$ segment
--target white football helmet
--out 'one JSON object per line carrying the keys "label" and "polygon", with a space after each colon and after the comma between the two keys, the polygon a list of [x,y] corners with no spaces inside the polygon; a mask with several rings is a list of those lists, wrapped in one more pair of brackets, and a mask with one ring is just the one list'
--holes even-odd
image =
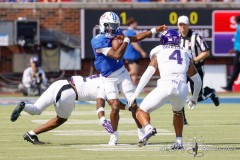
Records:
{"label": "white football helmet", "polygon": [[104,34],[109,37],[114,37],[114,35],[117,31],[119,28],[120,24],[120,20],[118,16],[118,15],[113,12],[106,12],[100,17],[99,22],[100,32]]}

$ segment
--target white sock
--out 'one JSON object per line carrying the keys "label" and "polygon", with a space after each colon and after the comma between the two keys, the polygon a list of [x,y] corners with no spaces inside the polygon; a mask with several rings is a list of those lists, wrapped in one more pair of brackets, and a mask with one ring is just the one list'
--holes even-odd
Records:
{"label": "white sock", "polygon": [[100,118],[100,121],[102,125],[103,123],[106,119],[104,116]]}
{"label": "white sock", "polygon": [[117,137],[118,137],[118,131],[115,131],[111,134],[113,135]]}
{"label": "white sock", "polygon": [[144,133],[145,132],[144,128],[138,128],[138,133]]}
{"label": "white sock", "polygon": [[154,128],[149,124],[144,127],[146,133],[149,129],[150,129]]}
{"label": "white sock", "polygon": [[24,111],[32,115],[36,115],[41,114],[41,112],[37,107],[32,104],[26,104],[24,108]]}
{"label": "white sock", "polygon": [[32,130],[28,132],[30,135],[37,135],[32,131],[34,130]]}
{"label": "white sock", "polygon": [[178,144],[182,144],[183,142],[182,141],[182,137],[176,137],[176,141]]}

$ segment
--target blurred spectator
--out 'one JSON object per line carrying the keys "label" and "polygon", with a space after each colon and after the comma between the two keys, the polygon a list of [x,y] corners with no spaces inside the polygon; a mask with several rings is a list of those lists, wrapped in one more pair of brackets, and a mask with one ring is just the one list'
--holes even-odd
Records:
{"label": "blurred spectator", "polygon": [[19,89],[22,91],[23,95],[29,96],[40,95],[43,91],[47,89],[48,84],[47,79],[45,75],[45,72],[40,68],[39,61],[38,57],[35,56],[30,59],[30,67],[24,70],[22,81],[21,85],[20,83],[19,85]]}
{"label": "blurred spectator", "polygon": [[[135,43],[130,43],[127,48],[123,58],[124,58],[125,61],[129,68],[129,73],[131,77],[132,81],[134,85],[137,85],[137,79],[139,72],[139,60],[142,55],[143,58],[147,57],[147,55],[146,53],[141,47],[138,43],[134,42]],[[126,36],[135,36],[136,34],[135,29],[137,29],[137,25],[138,25],[137,21],[133,18],[132,17],[128,19],[127,18],[127,22],[128,28],[126,32]]]}
{"label": "blurred spectator", "polygon": [[240,71],[240,16],[238,16],[236,17],[237,29],[235,34],[234,49],[235,54],[234,63],[234,70],[230,80],[227,85],[226,87],[221,87],[224,89],[228,91],[232,91],[232,86],[234,82],[238,76]]}

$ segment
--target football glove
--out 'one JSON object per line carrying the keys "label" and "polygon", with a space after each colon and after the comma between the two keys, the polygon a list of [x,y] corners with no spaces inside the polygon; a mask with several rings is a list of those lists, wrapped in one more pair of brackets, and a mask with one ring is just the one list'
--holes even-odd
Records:
{"label": "football glove", "polygon": [[196,106],[196,102],[194,101],[190,98],[191,99],[187,99],[186,101],[189,109],[194,109]]}
{"label": "football glove", "polygon": [[102,124],[102,125],[105,129],[107,132],[112,133],[114,132],[112,126],[111,122],[107,120],[104,120]]}
{"label": "football glove", "polygon": [[136,99],[138,97],[136,96],[138,95],[133,94],[135,95],[132,95],[128,101],[128,104],[130,108]]}

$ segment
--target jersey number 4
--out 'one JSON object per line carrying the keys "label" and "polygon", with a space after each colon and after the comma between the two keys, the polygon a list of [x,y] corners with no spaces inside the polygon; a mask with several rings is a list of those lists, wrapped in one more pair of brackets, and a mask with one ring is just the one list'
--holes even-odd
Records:
{"label": "jersey number 4", "polygon": [[176,50],[169,56],[169,60],[177,60],[178,65],[179,64],[182,64],[183,59],[182,59],[180,50]]}

